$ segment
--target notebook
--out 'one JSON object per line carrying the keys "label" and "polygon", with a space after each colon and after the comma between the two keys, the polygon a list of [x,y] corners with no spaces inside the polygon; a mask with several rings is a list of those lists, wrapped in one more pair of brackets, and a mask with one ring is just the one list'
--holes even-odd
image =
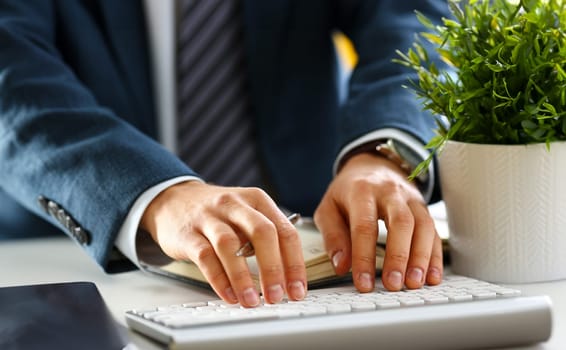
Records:
{"label": "notebook", "polygon": [[[310,288],[319,287],[351,279],[351,275],[348,274],[339,276],[335,274],[333,266],[328,255],[325,250],[322,236],[310,218],[302,218],[296,227],[301,239],[304,259],[307,275],[307,281]],[[208,287],[208,283],[196,264],[189,261],[172,261],[162,265],[143,264],[144,269],[150,272],[169,277],[189,283]],[[246,258],[247,263],[255,283],[259,286],[259,270],[255,256]],[[376,247],[376,275],[380,273],[385,253],[385,249],[380,243]]]}

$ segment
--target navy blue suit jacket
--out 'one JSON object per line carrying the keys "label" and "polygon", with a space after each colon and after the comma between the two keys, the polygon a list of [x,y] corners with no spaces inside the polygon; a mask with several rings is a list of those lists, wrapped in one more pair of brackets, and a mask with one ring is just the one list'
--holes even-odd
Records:
{"label": "navy blue suit jacket", "polygon": [[[0,185],[6,194],[1,200],[0,235],[48,232],[48,222],[77,240],[108,272],[119,267],[110,258],[117,232],[135,199],[149,187],[176,176],[193,174],[192,170],[156,142],[156,119],[142,1],[135,0],[24,0],[1,0],[0,5]],[[402,67],[391,62],[395,49],[407,50],[414,39],[414,33],[422,29],[416,20],[413,9],[418,9],[434,18],[440,18],[447,6],[441,0],[270,0],[245,0],[245,24],[252,99],[258,131],[258,146],[278,203],[307,215],[312,213],[332,177],[332,165],[339,149],[352,140],[377,128],[398,128],[426,142],[432,133],[432,119],[422,113],[420,104],[412,93],[401,88],[408,75]],[[351,78],[347,91],[339,84],[337,60],[331,39],[333,29],[340,29],[353,40],[359,54],[359,63]],[[88,235],[79,237],[63,224],[66,215]],[[44,210],[46,200],[56,203],[61,212]],[[347,93],[346,102],[341,105],[339,95]]]}

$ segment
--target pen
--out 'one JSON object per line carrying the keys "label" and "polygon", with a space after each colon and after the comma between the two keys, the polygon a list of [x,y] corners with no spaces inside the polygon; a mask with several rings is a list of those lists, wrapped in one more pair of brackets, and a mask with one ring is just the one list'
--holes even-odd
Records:
{"label": "pen", "polygon": [[[234,254],[238,257],[249,257],[254,255],[255,251],[251,241],[248,241],[238,249],[238,251]],[[286,217],[292,224],[296,224],[299,220],[301,215],[297,213],[293,213]]]}

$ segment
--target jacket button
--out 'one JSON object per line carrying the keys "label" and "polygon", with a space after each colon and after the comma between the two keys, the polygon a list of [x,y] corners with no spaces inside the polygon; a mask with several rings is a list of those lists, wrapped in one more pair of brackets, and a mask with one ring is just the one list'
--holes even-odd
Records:
{"label": "jacket button", "polygon": [[55,202],[51,200],[49,200],[43,196],[38,196],[37,201],[40,207],[48,214],[57,220],[71,235],[79,244],[85,245],[90,244],[91,238],[89,232],[80,227],[72,217],[62,208]]}
{"label": "jacket button", "polygon": [[71,234],[73,233],[76,227],[78,227],[75,221],[68,215],[66,215],[63,223],[64,225]]}
{"label": "jacket button", "polygon": [[73,235],[78,242],[83,245],[91,243],[90,242],[90,236],[87,231],[84,230],[80,227],[75,227],[72,232]]}
{"label": "jacket button", "polygon": [[64,209],[59,209],[58,211],[57,209],[56,218],[57,220],[66,227],[65,222],[66,224],[66,219],[67,215]]}
{"label": "jacket button", "polygon": [[47,203],[47,211],[52,217],[57,218],[57,214],[60,208],[57,203],[54,202],[49,200]]}
{"label": "jacket button", "polygon": [[42,209],[46,214],[49,214],[48,209],[48,200],[43,196],[38,196],[37,201],[37,202]]}

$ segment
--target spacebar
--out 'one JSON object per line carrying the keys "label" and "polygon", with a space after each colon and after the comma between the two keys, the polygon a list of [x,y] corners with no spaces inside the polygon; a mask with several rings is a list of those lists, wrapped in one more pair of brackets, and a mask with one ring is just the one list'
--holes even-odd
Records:
{"label": "spacebar", "polygon": [[274,314],[241,314],[239,315],[216,315],[208,317],[200,317],[196,318],[190,315],[172,315],[166,319],[160,320],[164,325],[173,328],[190,328],[208,325],[220,325],[228,323],[240,322],[275,320],[281,318]]}

